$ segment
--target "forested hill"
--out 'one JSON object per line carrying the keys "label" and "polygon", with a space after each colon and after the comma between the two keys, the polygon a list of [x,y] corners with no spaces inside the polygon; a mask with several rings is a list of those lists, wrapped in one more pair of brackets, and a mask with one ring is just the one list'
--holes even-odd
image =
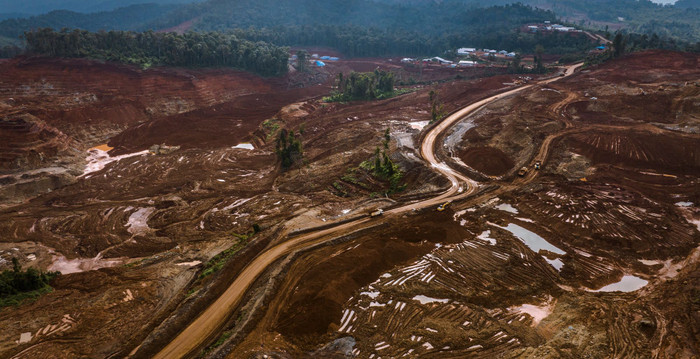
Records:
{"label": "forested hill", "polygon": [[121,8],[116,10],[87,14],[64,10],[58,10],[47,14],[21,19],[10,19],[0,22],[0,36],[8,39],[17,40],[24,32],[39,28],[52,28],[58,30],[64,28],[77,28],[91,31],[106,30],[144,30],[149,28],[148,24],[154,20],[167,14],[176,7],[172,5],[142,4]]}
{"label": "forested hill", "polygon": [[168,5],[175,4],[180,4],[197,2],[203,0],[0,0],[0,13],[12,13],[34,15],[46,14],[53,11],[60,10],[65,10],[83,13],[90,13],[108,11],[133,5],[148,4]]}
{"label": "forested hill", "polygon": [[679,0],[674,4],[674,8],[675,7],[683,9],[686,8],[691,8],[700,9],[700,0]]}
{"label": "forested hill", "polygon": [[[622,28],[629,32],[645,33],[649,34],[654,33],[663,37],[672,37],[680,40],[692,42],[700,41],[700,0],[678,0],[673,6],[657,4],[648,0],[517,0],[521,3],[542,9],[551,10],[560,18],[584,26],[603,29],[607,26],[612,29]],[[443,4],[459,4],[463,6],[473,6],[486,7],[513,3],[515,0],[444,0]],[[424,5],[433,4],[437,0],[375,0],[384,4],[394,5],[402,3],[407,4]]]}
{"label": "forested hill", "polygon": [[287,72],[288,48],[276,46],[261,42],[252,42],[240,39],[233,35],[216,32],[201,33],[192,31],[182,35],[170,33],[112,31],[108,32],[90,32],[83,30],[62,31],[57,32],[47,28],[25,33],[28,48],[31,53],[50,57],[89,58],[137,64],[143,67],[158,65],[193,67],[233,67],[265,76],[278,76]]}
{"label": "forested hill", "polygon": [[612,31],[621,26],[631,32],[646,33],[693,42],[700,41],[700,0],[679,0],[675,6],[663,6],[644,0],[517,0],[524,4],[538,8],[534,10],[520,6],[492,7],[510,4],[516,0],[215,0],[99,0],[95,1],[71,0],[32,0],[19,2],[15,0],[0,0],[0,4],[11,3],[18,6],[0,6],[0,12],[21,10],[18,4],[48,3],[60,4],[79,3],[93,9],[107,9],[116,4],[127,4],[137,2],[158,3],[145,5],[135,5],[110,11],[87,14],[65,11],[58,11],[22,20],[7,20],[0,23],[0,47],[3,39],[16,39],[22,32],[32,29],[50,27],[58,30],[64,27],[91,30],[155,30],[171,28],[186,22],[193,23],[192,30],[227,30],[237,28],[270,28],[278,26],[315,26],[319,25],[350,26],[433,35],[477,30],[493,25],[503,29],[511,29],[527,22],[563,18],[580,25],[604,28],[609,24]]}
{"label": "forested hill", "polygon": [[370,0],[210,0],[205,2],[186,5],[135,5],[107,12],[85,14],[68,11],[58,11],[25,19],[12,19],[0,22],[0,38],[17,39],[23,32],[39,28],[76,28],[93,31],[104,30],[128,30],[137,31],[166,29],[192,20],[194,25],[191,30],[206,31],[242,28],[269,28],[277,26],[307,26],[328,25],[341,26],[350,25],[359,27],[424,34],[440,34],[470,31],[486,32],[486,27],[498,27],[502,30],[511,30],[524,23],[556,19],[553,13],[517,5],[494,8],[475,8],[449,2],[414,5],[383,4]]}
{"label": "forested hill", "polygon": [[195,29],[216,30],[253,27],[259,28],[279,26],[314,25],[350,25],[381,29],[406,30],[424,33],[455,32],[461,27],[465,28],[473,27],[479,24],[496,23],[512,28],[527,22],[556,19],[554,14],[548,11],[536,10],[518,5],[487,9],[461,4],[457,1],[434,2],[423,4],[386,4],[370,0],[210,0],[203,3],[184,6],[171,13],[159,23],[159,27],[168,28],[187,20],[196,19]]}

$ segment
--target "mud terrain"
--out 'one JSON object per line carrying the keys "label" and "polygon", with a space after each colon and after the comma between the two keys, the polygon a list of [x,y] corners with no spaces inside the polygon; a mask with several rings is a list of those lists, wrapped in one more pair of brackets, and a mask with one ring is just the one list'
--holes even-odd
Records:
{"label": "mud terrain", "polygon": [[[376,102],[324,103],[319,99],[330,91],[337,71],[387,69],[407,73],[411,70],[382,59],[339,61],[305,74],[293,73],[282,79],[263,79],[231,70],[149,70],[72,60],[21,59],[4,62],[0,92],[2,176],[0,222],[0,268],[7,268],[11,257],[19,258],[23,266],[62,271],[51,293],[17,307],[0,309],[0,357],[153,357],[235,282],[259,254],[325,229],[327,234],[307,246],[291,248],[265,268],[226,318],[190,356],[241,358],[352,357],[452,357],[671,358],[700,356],[699,247],[700,243],[700,75],[698,56],[671,52],[646,52],[622,58],[547,84],[508,75],[479,78],[483,72],[464,70],[460,80],[414,85],[415,92]],[[532,86],[477,109],[436,138],[435,156],[477,183],[471,194],[437,212],[436,207],[393,215],[392,208],[440,195],[452,184],[422,160],[421,142],[431,128],[428,92],[437,91],[448,113],[493,95],[516,88],[525,81]],[[371,160],[386,128],[390,130],[389,156],[404,172],[405,190],[380,197],[381,183],[354,175],[363,161]],[[274,151],[276,131],[283,128],[303,133],[304,164],[282,172]],[[147,150],[156,143],[180,147],[168,153],[152,154]],[[388,209],[384,216],[353,223],[378,207]],[[431,79],[455,78],[447,71]],[[521,166],[529,169],[523,177],[516,175]],[[348,224],[334,232],[332,223]]]}
{"label": "mud terrain", "polygon": [[[449,211],[419,213],[387,221],[390,227],[300,256],[289,269],[254,330],[242,341],[231,341],[230,348],[217,350],[231,358],[267,355],[271,357],[416,357],[455,358],[491,356],[516,357],[697,357],[698,304],[691,298],[697,291],[699,230],[697,150],[700,146],[698,97],[700,89],[697,55],[652,52],[636,55],[581,72],[563,81],[536,87],[521,94],[491,104],[464,120],[444,136],[442,156],[480,180],[480,185],[499,184],[493,192],[455,203]],[[640,64],[661,61],[673,64],[665,70],[639,69]],[[618,112],[620,101],[628,102],[631,92],[646,99]],[[676,113],[673,120],[647,116],[655,111]],[[531,169],[523,179],[515,174],[522,165]],[[666,100],[666,108],[658,109],[657,95]],[[544,164],[539,172],[532,167],[536,158]],[[629,66],[633,69],[625,79],[618,75]],[[665,88],[663,92],[642,91],[638,88]],[[401,255],[409,250],[416,254],[410,260]],[[596,107],[583,115],[580,108]]]}

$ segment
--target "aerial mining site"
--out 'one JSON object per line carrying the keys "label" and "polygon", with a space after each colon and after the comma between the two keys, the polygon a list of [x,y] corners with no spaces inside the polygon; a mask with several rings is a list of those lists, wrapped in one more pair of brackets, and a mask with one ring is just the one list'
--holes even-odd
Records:
{"label": "aerial mining site", "polygon": [[[328,48],[305,48],[330,58],[307,69],[291,66],[283,76],[261,76],[232,68],[142,67],[95,59],[23,56],[0,60],[0,271],[37,273],[49,283],[35,296],[0,306],[0,358],[565,358],[700,358],[700,54],[656,49],[634,52],[597,64],[549,64],[547,72],[523,74],[496,67],[424,66],[390,57],[349,57]],[[356,73],[396,80],[397,95],[370,101],[332,100],[348,86],[364,79]]]}

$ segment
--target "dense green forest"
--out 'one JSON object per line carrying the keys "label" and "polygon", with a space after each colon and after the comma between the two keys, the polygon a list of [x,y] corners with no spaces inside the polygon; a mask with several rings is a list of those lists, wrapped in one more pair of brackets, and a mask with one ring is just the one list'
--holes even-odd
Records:
{"label": "dense green forest", "polygon": [[55,272],[44,273],[32,268],[22,271],[16,258],[12,258],[13,270],[6,270],[0,273],[0,307],[16,304],[29,297],[34,297],[47,289],[51,290],[48,284],[52,279],[61,273]]}
{"label": "dense green forest", "polygon": [[255,42],[239,39],[235,35],[212,32],[203,33],[189,32],[183,35],[172,33],[156,33],[151,31],[139,33],[118,31],[100,32],[90,32],[83,30],[64,30],[59,32],[49,29],[41,29],[37,31],[24,33],[29,52],[46,56],[71,57],[84,57],[138,64],[142,66],[163,65],[197,67],[234,67],[266,76],[276,76],[287,72],[288,49],[262,42]]}
{"label": "dense green forest", "polygon": [[263,41],[286,46],[325,46],[335,48],[346,56],[353,57],[439,55],[450,56],[445,51],[462,47],[495,48],[524,53],[532,53],[537,45],[542,45],[547,53],[557,54],[586,52],[594,47],[594,43],[583,34],[554,33],[550,34],[520,32],[518,29],[501,26],[488,27],[483,30],[430,35],[418,32],[385,30],[374,28],[364,28],[353,26],[320,25],[318,26],[296,26],[255,29],[255,28],[233,30],[236,36],[253,41]]}
{"label": "dense green forest", "polygon": [[557,20],[554,13],[518,4],[482,8],[448,3],[433,3],[426,5],[407,6],[403,5],[388,5],[366,0],[329,0],[325,1],[311,0],[242,0],[234,2],[230,0],[212,0],[205,3],[184,7],[173,12],[170,17],[196,8],[202,15],[195,25],[196,30],[225,30],[235,28],[268,28],[278,26],[309,26],[332,25],[382,29],[390,32],[405,31],[432,35],[477,30],[481,27],[495,28],[499,26],[511,29],[526,23]]}
{"label": "dense green forest", "polygon": [[[332,24],[309,24],[299,25],[290,20],[280,23],[275,21],[275,27],[250,27],[234,30],[236,36],[254,41],[265,41],[280,45],[295,46],[326,46],[335,48],[350,57],[385,56],[410,56],[444,54],[445,50],[468,46],[496,48],[525,53],[532,53],[537,45],[542,45],[547,53],[582,53],[593,48],[591,40],[582,34],[568,34],[562,33],[546,34],[521,32],[519,27],[527,23],[557,20],[553,13],[518,4],[486,8],[456,8],[444,5],[424,6],[413,8],[401,7],[404,16],[399,22],[387,13],[389,24],[385,21],[368,22],[366,19],[357,24],[352,23],[353,16],[341,17]],[[213,28],[216,21],[198,23],[198,28],[207,29]],[[422,9],[434,14],[432,17],[423,15]]]}

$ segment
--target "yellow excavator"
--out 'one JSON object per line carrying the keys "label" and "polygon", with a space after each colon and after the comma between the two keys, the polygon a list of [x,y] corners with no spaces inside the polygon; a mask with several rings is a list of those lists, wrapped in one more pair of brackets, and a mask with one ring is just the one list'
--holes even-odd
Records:
{"label": "yellow excavator", "polygon": [[451,203],[449,200],[448,202],[446,202],[437,207],[437,211],[441,212],[445,210]]}

